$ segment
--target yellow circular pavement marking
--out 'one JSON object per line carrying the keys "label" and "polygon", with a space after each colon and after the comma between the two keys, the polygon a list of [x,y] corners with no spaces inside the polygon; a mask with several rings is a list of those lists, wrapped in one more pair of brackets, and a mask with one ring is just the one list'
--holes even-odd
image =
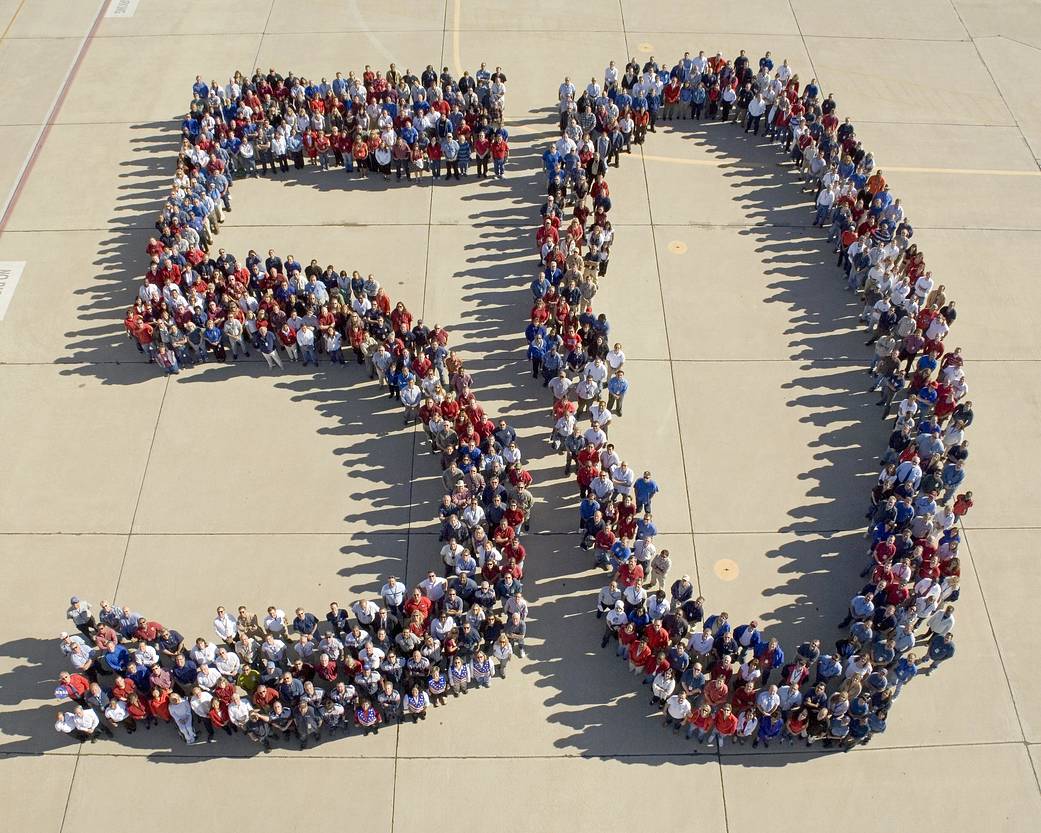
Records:
{"label": "yellow circular pavement marking", "polygon": [[654,48],[652,44],[645,42],[639,44],[638,48],[640,52],[648,53],[653,52]]}
{"label": "yellow circular pavement marking", "polygon": [[687,245],[681,241],[671,241],[667,247],[670,252],[677,255],[681,255],[687,252]]}
{"label": "yellow circular pavement marking", "polygon": [[736,562],[730,559],[719,559],[714,566],[714,571],[718,578],[724,581],[733,581],[739,576],[739,568]]}

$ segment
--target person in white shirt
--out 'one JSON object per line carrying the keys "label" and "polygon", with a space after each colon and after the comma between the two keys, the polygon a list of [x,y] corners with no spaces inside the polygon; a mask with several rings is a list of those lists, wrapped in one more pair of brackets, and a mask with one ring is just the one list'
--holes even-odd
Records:
{"label": "person in white shirt", "polygon": [[614,466],[611,471],[611,475],[614,491],[623,496],[633,496],[633,487],[636,479],[634,470],[630,469],[624,460],[618,465]]}
{"label": "person in white shirt", "polygon": [[197,684],[205,691],[212,691],[223,677],[216,668],[205,664],[199,666],[196,679]]}
{"label": "person in white shirt", "polygon": [[284,659],[286,650],[286,643],[282,640],[277,638],[272,634],[268,634],[261,646],[261,652],[266,659],[278,665]]}
{"label": "person in white shirt", "polygon": [[603,399],[596,399],[590,406],[589,413],[591,420],[599,425],[606,437],[608,432],[610,423],[613,418],[613,413],[607,408]]}
{"label": "person in white shirt", "polygon": [[600,448],[606,444],[607,440],[607,436],[601,427],[600,424],[594,421],[589,428],[587,428],[582,437],[586,443],[594,446],[594,448]]}
{"label": "person in white shirt", "polygon": [[433,604],[437,605],[445,596],[447,589],[447,579],[438,576],[433,571],[429,571],[427,577],[419,585],[425,595]]}
{"label": "person in white shirt", "polygon": [[602,588],[598,596],[597,605],[597,618],[601,618],[615,607],[617,602],[622,599],[622,592],[618,585],[617,581],[612,580],[607,587]]}
{"label": "person in white shirt", "polygon": [[238,632],[238,628],[236,619],[228,614],[223,606],[217,608],[216,617],[213,622],[215,631],[218,637],[229,646],[233,646],[237,638]]}
{"label": "person in white shirt", "polygon": [[772,715],[780,708],[780,701],[777,686],[772,684],[761,690],[756,697],[756,705],[760,712],[765,715]]}
{"label": "person in white shirt", "polygon": [[226,648],[222,647],[218,649],[216,657],[214,661],[214,666],[218,672],[234,683],[241,667],[241,661],[237,654],[227,651]]}
{"label": "person in white shirt", "polygon": [[655,675],[652,682],[652,694],[650,700],[650,705],[661,707],[665,705],[667,700],[671,697],[676,688],[676,682],[674,673],[671,668],[667,668]]}
{"label": "person in white shirt", "polygon": [[199,718],[203,726],[207,733],[208,742],[213,743],[215,740],[213,726],[210,720],[209,714],[213,696],[198,686],[192,689],[192,694],[189,701],[191,710],[195,716]]}
{"label": "person in white shirt", "polygon": [[743,745],[746,739],[755,736],[758,728],[759,719],[753,710],[749,709],[744,709],[738,716],[738,722],[735,737],[738,743]]}
{"label": "person in white shirt", "polygon": [[668,697],[664,706],[664,712],[665,718],[662,724],[667,727],[671,725],[674,733],[678,733],[692,711],[692,706],[685,691],[681,689]]}
{"label": "person in white shirt", "polygon": [[200,637],[190,652],[191,659],[199,666],[208,663],[212,663],[216,656],[216,647]]}
{"label": "person in white shirt", "polygon": [[359,625],[364,628],[368,627],[379,613],[379,607],[372,599],[360,599],[352,603],[351,609],[354,614]]}
{"label": "person in white shirt", "polygon": [[392,609],[396,613],[400,615],[403,607],[406,591],[405,585],[397,581],[395,577],[391,576],[381,589],[380,594],[388,608]]}
{"label": "person in white shirt", "polygon": [[140,666],[146,667],[150,669],[159,662],[159,658],[158,653],[155,648],[143,640],[138,643],[138,647],[134,652],[134,661]]}
{"label": "person in white shirt", "polygon": [[250,707],[246,702],[242,701],[238,693],[236,691],[227,707],[229,718],[234,725],[241,730],[245,728],[246,723],[249,719]]}
{"label": "person in white shirt", "polygon": [[267,610],[267,614],[264,619],[264,625],[265,631],[281,638],[288,639],[289,637],[286,615],[284,610],[271,606]]}
{"label": "person in white shirt", "polygon": [[60,732],[71,734],[81,743],[88,741],[92,743],[96,742],[99,719],[93,709],[77,706],[72,712],[58,713],[55,729]]}
{"label": "person in white shirt", "polygon": [[608,472],[603,471],[598,477],[594,479],[590,485],[591,490],[601,504],[612,498],[615,488]]}
{"label": "person in white shirt", "polygon": [[[116,727],[127,719],[128,714],[126,701],[114,698],[110,700],[104,712],[105,718],[110,722],[113,727]],[[132,733],[136,729],[130,728],[131,724],[127,724],[127,729],[128,733]]]}
{"label": "person in white shirt", "polygon": [[625,354],[620,343],[615,343],[613,349],[606,354],[606,362],[612,374],[623,367],[625,362]]}

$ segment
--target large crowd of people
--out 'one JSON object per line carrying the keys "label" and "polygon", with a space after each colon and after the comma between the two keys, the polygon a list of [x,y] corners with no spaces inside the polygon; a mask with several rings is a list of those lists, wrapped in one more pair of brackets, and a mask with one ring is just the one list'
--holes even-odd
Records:
{"label": "large crowd of people", "polygon": [[[531,286],[533,304],[526,332],[532,374],[553,394],[551,444],[565,458],[564,475],[575,472],[582,544],[611,579],[598,596],[596,615],[606,623],[602,641],[648,686],[666,727],[711,746],[750,742],[753,747],[798,740],[846,750],[885,730],[888,710],[905,683],[954,656],[954,607],[959,591],[959,519],[972,507],[972,492],[960,492],[968,450],[965,434],[973,419],[960,348],[950,348],[947,336],[956,319],[955,303],[927,269],[906,213],[848,118],[840,122],[833,95],[824,95],[814,78],[804,84],[786,61],[776,64],[769,52],[753,61],[743,51],[731,58],[687,53],[672,65],[632,59],[622,68],[612,63],[581,91],[566,77],[559,88],[560,137],[543,153],[547,192],[534,237],[540,266]],[[623,347],[613,340],[607,315],[592,308],[599,282],[606,279],[614,235],[608,169],[662,123],[717,122],[751,134],[774,148],[812,196],[814,224],[829,230],[842,280],[863,302],[861,317],[874,356],[867,370],[884,420],[897,414],[867,513],[865,584],[852,599],[834,647],[810,638],[788,651],[756,621],[735,622],[727,612],[711,613],[687,574],[670,582],[670,553],[656,546],[651,502],[660,488],[650,473],[629,465],[607,436],[629,390]]]}
{"label": "large crowd of people", "polygon": [[[334,110],[339,100],[361,130],[367,123],[366,95],[352,75],[343,90],[298,102],[296,79],[271,93],[272,77],[258,75],[253,90],[240,78],[216,130],[214,108],[200,103],[187,123],[174,184],[148,245],[149,267],[124,324],[139,350],[168,374],[182,367],[259,352],[271,368],[289,362],[345,364],[349,355],[402,406],[404,423],[421,422],[429,452],[439,458],[445,495],[437,511],[444,576],[432,572],[413,588],[390,576],[376,598],[358,598],[347,611],[333,602],[323,619],[300,607],[291,618],[274,605],[261,617],[240,606],[234,616],[221,606],[213,623],[217,639],[187,642],[181,633],[128,608],[72,597],[66,616],[78,632],[60,634],[60,648],[69,665],[59,678],[56,696],[75,705],[58,713],[54,728],[83,742],[172,722],[188,744],[239,731],[269,750],[274,741],[294,738],[302,749],[309,741],[356,728],[367,734],[395,721],[424,719],[429,709],[504,675],[513,656],[524,656],[528,606],[523,594],[525,549],[520,539],[528,529],[534,499],[516,431],[504,420],[492,421],[474,395],[472,376],[448,346],[448,332],[415,319],[402,302],[394,303],[375,278],[268,253],[264,259],[251,249],[244,261],[210,244],[230,206],[231,170],[236,167],[230,141],[249,125],[268,122],[226,109],[248,107],[254,94],[283,114]],[[500,118],[504,79],[479,70],[476,84],[423,74],[423,90],[410,89],[411,75],[398,77],[390,68],[401,95],[392,97],[386,86],[368,95],[384,112],[396,100],[395,118],[425,112],[421,101],[452,102],[448,120],[457,112]],[[214,91],[196,83],[197,99]]]}
{"label": "large crowd of people", "polygon": [[457,79],[445,66],[439,74],[430,64],[418,75],[408,68],[401,73],[392,62],[385,73],[366,65],[359,78],[353,71],[318,80],[257,69],[250,78],[236,72],[225,85],[196,76],[191,106],[182,123],[185,139],[196,152],[219,157],[232,177],[249,177],[286,175],[290,169],[342,170],[359,178],[379,176],[405,181],[442,178],[461,180],[473,165],[477,177],[503,177],[509,154],[508,133],[503,126],[507,79],[500,66],[490,72],[483,63],[473,75],[466,70]]}
{"label": "large crowd of people", "polygon": [[376,597],[359,597],[346,609],[333,602],[323,617],[300,607],[291,615],[272,605],[261,616],[240,605],[234,614],[219,606],[212,624],[216,638],[187,641],[181,633],[126,607],[116,607],[103,600],[96,610],[87,600],[72,596],[66,614],[76,631],[61,633],[59,647],[69,667],[59,677],[55,696],[74,705],[57,713],[55,729],[84,743],[162,725],[174,726],[186,744],[216,742],[220,731],[230,736],[241,733],[268,752],[277,741],[295,741],[302,750],[311,742],[357,732],[378,734],[381,726],[425,719],[430,710],[504,676],[513,656],[524,656],[527,613],[522,584],[524,548],[516,538],[524,523],[520,518],[500,548],[489,535],[487,522],[475,524],[465,539],[452,537],[445,547],[445,576],[432,571],[413,589],[391,575]]}
{"label": "large crowd of people", "polygon": [[168,375],[211,359],[221,362],[258,352],[270,367],[284,367],[283,359],[317,367],[321,357],[341,366],[350,352],[390,386],[391,396],[416,396],[398,370],[403,351],[424,352],[434,372],[421,360],[424,371],[416,380],[420,393],[437,377],[446,386],[449,374],[444,330],[417,322],[401,301],[394,306],[376,278],[311,261],[307,264],[269,250],[264,258],[252,249],[242,261],[222,249],[213,252],[214,240],[232,207],[232,185],[237,178],[286,169],[288,156],[300,167],[306,154],[316,166],[329,167],[329,158],[349,171],[377,169],[387,175],[392,158],[398,178],[429,170],[437,177],[443,156],[448,177],[466,173],[470,159],[476,163],[478,176],[487,176],[489,160],[500,177],[508,154],[506,131],[501,127],[506,79],[500,68],[453,77],[446,67],[439,75],[429,65],[419,77],[408,70],[400,74],[392,64],[385,75],[367,66],[360,79],[352,72],[319,82],[258,69],[250,79],[237,72],[226,85],[195,80],[192,105],[182,124],[182,142],[172,185],[146,248],[150,261],[135,303],[125,318],[126,331],[144,355]]}

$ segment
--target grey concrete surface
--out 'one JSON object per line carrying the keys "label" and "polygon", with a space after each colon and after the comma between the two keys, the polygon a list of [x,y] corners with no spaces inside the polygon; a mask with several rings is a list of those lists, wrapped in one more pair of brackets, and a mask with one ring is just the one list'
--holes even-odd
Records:
{"label": "grey concrete surface", "polygon": [[[1035,831],[1041,823],[1041,693],[1032,662],[1041,490],[1037,474],[1040,341],[1034,324],[1036,253],[1041,227],[1041,108],[1028,86],[1041,44],[1041,13],[1036,4],[939,0],[852,5],[814,0],[731,4],[594,0],[574,9],[557,3],[433,0],[405,8],[381,2],[140,2],[133,18],[102,18],[52,126],[43,123],[100,5],[94,0],[0,0],[0,198],[15,186],[41,127],[50,127],[0,237],[0,260],[27,264],[0,331],[0,559],[0,804],[11,830],[111,830],[114,794],[155,802],[154,830],[199,829],[285,830],[322,822],[315,809],[370,831],[412,831],[465,802],[503,830],[604,830],[613,819],[732,832],[805,830],[805,814],[832,829],[871,823],[945,831]],[[903,693],[884,737],[847,756],[739,749],[695,758],[684,741],[662,734],[635,679],[600,651],[592,601],[603,576],[576,546],[574,489],[546,445],[545,391],[532,386],[522,350],[544,143],[554,135],[552,104],[563,74],[583,84],[612,60],[742,48],[755,56],[768,49],[837,97],[906,206],[931,268],[963,311],[956,326],[976,407],[969,480],[978,502],[967,520],[956,660]],[[257,361],[159,379],[123,338],[121,320],[146,265],[142,250],[170,176],[191,79],[270,65],[321,75],[393,61],[400,67],[502,65],[510,77],[506,112],[514,150],[507,181],[382,188],[306,171],[291,182],[243,182],[218,244],[238,253],[269,248],[375,274],[418,315],[447,326],[477,378],[483,403],[518,425],[538,488],[525,585],[532,604],[531,651],[504,682],[439,711],[423,725],[261,757],[244,740],[187,748],[165,730],[78,749],[52,730],[58,632],[69,593],[131,604],[191,635],[209,635],[215,604],[315,608],[375,591],[390,573],[416,582],[437,560],[432,514],[440,493],[434,459],[414,453],[418,438],[350,367],[271,374]],[[618,235],[610,274],[598,299],[626,351],[633,390],[611,436],[634,467],[652,469],[665,490],[654,507],[678,573],[690,573],[713,609],[760,620],[787,643],[811,632],[828,638],[858,579],[863,507],[885,430],[864,390],[866,349],[809,208],[767,151],[731,130],[667,126],[610,175]]]}

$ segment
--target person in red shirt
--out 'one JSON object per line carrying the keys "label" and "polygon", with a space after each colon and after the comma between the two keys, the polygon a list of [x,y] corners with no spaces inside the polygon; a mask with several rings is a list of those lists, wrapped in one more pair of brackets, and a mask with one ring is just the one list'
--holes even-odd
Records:
{"label": "person in red shirt", "polygon": [[644,639],[640,638],[633,642],[629,647],[628,652],[629,668],[631,672],[638,675],[645,674],[645,667],[649,661],[653,663],[654,658],[654,654]]}
{"label": "person in red shirt", "polygon": [[155,721],[146,703],[143,703],[137,693],[133,692],[127,696],[127,711],[128,713],[127,724],[128,733],[135,731],[139,721],[145,721],[145,726],[146,730],[150,729],[151,725]]}
{"label": "person in red shirt", "polygon": [[490,150],[493,162],[493,168],[496,177],[500,179],[504,178],[504,167],[509,155],[509,147],[507,142],[501,135],[497,134],[492,141]]}
{"label": "person in red shirt", "polygon": [[[617,576],[618,583],[624,588],[641,584],[644,578],[644,571],[642,566],[638,562],[634,556],[630,556],[618,569]],[[611,540],[612,547],[615,540]]]}
{"label": "person in red shirt", "polygon": [[171,717],[169,709],[169,692],[158,688],[153,688],[151,697],[148,703],[149,710],[153,718],[164,721],[166,723],[171,722]]}
{"label": "person in red shirt", "polygon": [[705,686],[703,694],[707,702],[712,706],[716,706],[727,700],[730,692],[729,688],[725,680],[720,676],[709,681]]}
{"label": "person in red shirt", "polygon": [[59,676],[59,684],[58,688],[64,690],[66,696],[73,701],[83,705],[84,696],[89,689],[90,683],[87,677],[77,673],[62,672]]}
{"label": "person in red shirt", "polygon": [[721,750],[724,745],[725,741],[733,737],[736,731],[738,722],[737,717],[733,714],[731,705],[725,702],[720,709],[716,713],[712,732],[708,742],[710,746],[715,742]]}
{"label": "person in red shirt", "polygon": [[429,622],[433,604],[430,599],[424,595],[419,588],[415,588],[412,593],[411,597],[405,602],[404,607],[405,613],[410,617],[417,613],[422,617],[423,626],[426,626]]}
{"label": "person in red shirt", "polygon": [[234,728],[231,723],[226,704],[215,696],[211,702],[211,706],[209,714],[209,719],[214,728],[222,728],[229,736],[233,734]]}
{"label": "person in red shirt", "polygon": [[696,734],[698,743],[704,742],[714,727],[715,718],[711,706],[707,703],[702,705],[699,709],[693,710],[687,719],[686,739],[691,740]]}
{"label": "person in red shirt", "polygon": [[617,655],[620,657],[627,657],[630,650],[639,639],[639,635],[637,631],[634,623],[630,621],[617,631],[618,644]]}

